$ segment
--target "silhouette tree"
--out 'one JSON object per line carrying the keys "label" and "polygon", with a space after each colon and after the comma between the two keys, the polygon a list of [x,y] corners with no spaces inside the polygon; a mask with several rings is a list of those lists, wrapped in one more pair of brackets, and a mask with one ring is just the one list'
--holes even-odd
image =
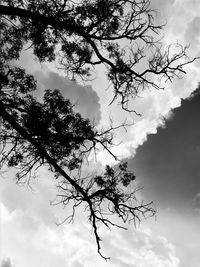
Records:
{"label": "silhouette tree", "polygon": [[41,62],[58,60],[61,68],[65,70],[68,77],[79,78],[88,80],[92,78],[97,65],[104,65],[108,80],[114,91],[112,102],[119,100],[122,108],[130,112],[138,113],[130,108],[130,100],[143,90],[149,87],[161,89],[163,80],[171,81],[175,78],[181,78],[185,71],[183,67],[196,59],[189,60],[186,54],[187,48],[177,43],[163,48],[160,39],[160,32],[164,25],[156,25],[154,21],[155,11],[151,9],[149,0],[84,0],[80,1],[62,0],[47,0],[43,1],[31,0],[2,0],[0,6],[0,106],[1,127],[0,131],[1,153],[1,166],[7,165],[17,169],[16,177],[18,182],[30,180],[41,166],[47,166],[59,181],[59,192],[60,202],[65,205],[72,201],[73,205],[72,215],[65,219],[73,221],[77,205],[85,204],[95,237],[99,254],[105,259],[109,259],[102,255],[98,230],[99,222],[107,226],[125,227],[113,222],[110,216],[116,215],[125,223],[132,220],[136,223],[141,220],[141,216],[154,215],[155,211],[151,203],[136,203],[136,189],[129,185],[135,181],[135,174],[129,171],[126,163],[121,163],[113,167],[107,165],[104,173],[83,177],[79,171],[84,160],[92,150],[96,150],[99,145],[105,149],[116,159],[110,148],[114,144],[113,140],[115,130],[120,127],[127,127],[126,122],[116,127],[111,124],[110,128],[100,130],[87,119],[83,119],[79,113],[74,112],[73,107],[69,100],[64,98],[58,90],[46,90],[43,99],[39,101],[32,93],[37,89],[37,84],[33,76],[28,74],[20,67],[16,67],[12,61],[18,59],[24,46],[28,44],[32,49],[34,54]]}

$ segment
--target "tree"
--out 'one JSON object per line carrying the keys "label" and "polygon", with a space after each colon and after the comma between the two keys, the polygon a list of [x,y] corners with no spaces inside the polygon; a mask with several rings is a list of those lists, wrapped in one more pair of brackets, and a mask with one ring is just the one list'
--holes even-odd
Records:
{"label": "tree", "polygon": [[64,98],[58,90],[46,90],[42,101],[33,96],[33,91],[37,89],[37,84],[33,76],[26,73],[24,69],[17,67],[12,63],[13,58],[18,60],[23,47],[28,44],[33,50],[34,54],[41,62],[59,60],[60,67],[64,69],[69,77],[90,80],[97,65],[105,65],[108,80],[112,85],[114,92],[112,102],[119,99],[122,108],[129,112],[138,113],[130,108],[130,100],[137,96],[139,92],[149,87],[162,89],[162,80],[172,81],[174,77],[181,78],[184,73],[184,66],[194,61],[188,59],[186,54],[187,48],[177,43],[171,45],[164,49],[159,39],[161,31],[164,25],[155,25],[154,20],[155,11],[151,9],[149,0],[84,0],[77,2],[69,0],[47,0],[43,1],[23,0],[2,0],[0,7],[0,26],[1,30],[0,49],[0,107],[1,129],[0,136],[1,148],[1,166],[6,165],[17,168],[16,180],[31,179],[40,167],[47,166],[59,181],[59,196],[62,204],[66,205],[73,201],[73,214],[65,219],[72,220],[77,206],[85,203],[89,220],[92,226],[99,253],[103,258],[108,259],[101,254],[100,238],[97,225],[101,223],[108,227],[112,226],[125,227],[115,223],[110,219],[110,215],[116,215],[124,222],[141,220],[141,215],[154,215],[155,211],[151,203],[136,203],[136,187],[133,191],[130,185],[135,179],[134,173],[130,172],[126,163],[120,162],[114,167],[107,165],[104,172],[82,177],[80,170],[85,158],[100,145],[105,149],[116,159],[110,148],[113,144],[114,132],[118,127],[127,127],[126,123],[115,127],[112,123],[110,128],[100,130],[87,119],[83,119],[79,113],[74,112],[73,107],[69,100]]}

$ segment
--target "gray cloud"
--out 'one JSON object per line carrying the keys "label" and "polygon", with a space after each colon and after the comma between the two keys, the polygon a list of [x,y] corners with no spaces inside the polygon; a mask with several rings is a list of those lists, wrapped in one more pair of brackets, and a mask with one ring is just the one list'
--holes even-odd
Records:
{"label": "gray cloud", "polygon": [[38,81],[38,85],[37,96],[40,97],[43,95],[44,89],[59,89],[66,98],[70,99],[72,103],[76,105],[75,110],[79,112],[83,117],[88,118],[93,121],[95,119],[96,124],[98,124],[101,118],[101,113],[100,108],[99,97],[93,89],[91,85],[81,85],[75,82],[68,79],[67,76],[62,76],[55,72],[50,69],[53,66],[47,66],[46,64],[42,64],[37,61],[33,55],[32,50],[28,49],[23,52],[20,57],[20,61],[17,61],[15,64],[19,65],[25,68],[27,72],[33,74]]}
{"label": "gray cloud", "polygon": [[78,261],[77,260],[73,262],[71,266],[72,267],[84,267],[84,265],[83,265]]}
{"label": "gray cloud", "polygon": [[200,26],[200,17],[194,17],[192,21],[187,25],[187,28],[185,34],[185,39],[186,43],[189,43],[191,48],[191,49],[195,49],[196,50],[199,45]]}
{"label": "gray cloud", "polygon": [[152,0],[151,3],[151,5],[152,7],[160,12],[162,12],[162,15],[167,13],[167,12],[171,7],[175,1],[176,0],[167,0],[163,1],[157,0]]}
{"label": "gray cloud", "polygon": [[43,72],[41,71],[37,71],[36,73],[35,71],[35,76],[38,80],[40,84],[40,86],[44,89],[59,89],[66,98],[70,99],[73,104],[75,104],[75,110],[76,110],[81,113],[81,115],[93,121],[95,118],[95,122],[98,124],[101,118],[101,116],[99,98],[97,94],[92,88],[90,85],[85,85],[85,86],[77,84],[75,81],[72,81],[56,73],[51,71],[47,71]]}
{"label": "gray cloud", "polygon": [[199,212],[200,210],[200,193],[198,193],[194,196],[193,201],[193,205],[195,209]]}
{"label": "gray cloud", "polygon": [[[194,56],[199,57],[200,55],[200,37],[199,39],[200,33],[200,18],[199,16],[195,16],[192,21],[188,24],[186,29],[184,39],[185,37],[185,43],[190,45],[190,50],[193,52]],[[195,66],[200,67],[200,65],[199,61],[196,61],[195,64]]]}
{"label": "gray cloud", "polygon": [[10,258],[6,258],[4,259],[3,259],[1,263],[1,267],[12,267],[13,265],[12,266]]}

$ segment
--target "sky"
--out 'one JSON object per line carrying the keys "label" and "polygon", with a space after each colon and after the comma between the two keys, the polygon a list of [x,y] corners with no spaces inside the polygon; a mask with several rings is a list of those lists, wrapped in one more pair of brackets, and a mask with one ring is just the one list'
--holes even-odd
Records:
{"label": "sky", "polygon": [[[12,173],[2,173],[0,180],[0,237],[0,257],[1,267],[31,267],[35,266],[48,267],[58,266],[63,267],[90,267],[94,266],[123,267],[199,267],[200,233],[199,229],[200,217],[200,167],[199,163],[200,153],[200,126],[199,122],[200,110],[200,95],[197,89],[200,81],[200,61],[186,67],[187,74],[182,80],[176,80],[171,84],[167,84],[164,91],[149,90],[144,92],[142,96],[134,101],[134,107],[142,116],[133,118],[129,115],[121,111],[118,105],[108,106],[112,98],[111,92],[107,88],[107,82],[103,73],[103,69],[99,69],[96,79],[90,84],[80,84],[70,81],[66,78],[51,65],[41,65],[36,62],[30,64],[30,54],[27,52],[22,55],[20,63],[38,79],[39,90],[37,94],[42,94],[43,88],[59,88],[65,96],[70,98],[79,112],[102,126],[107,125],[109,116],[119,125],[125,118],[131,122],[134,118],[134,125],[128,128],[127,132],[119,131],[116,137],[116,141],[123,141],[121,145],[116,147],[114,152],[128,160],[130,168],[135,172],[138,184],[145,188],[140,193],[145,200],[153,200],[157,211],[156,218],[147,219],[135,228],[131,224],[126,232],[115,228],[108,232],[104,227],[100,229],[103,241],[102,246],[104,254],[110,256],[112,260],[107,263],[98,255],[94,238],[91,232],[91,228],[81,210],[77,213],[74,224],[64,224],[58,227],[56,223],[70,212],[69,208],[49,205],[56,195],[55,182],[46,170],[42,170],[38,179],[33,181],[32,188],[16,186]],[[160,12],[155,20],[168,22],[164,30],[164,43],[169,43],[179,41],[185,44],[190,44],[189,52],[190,56],[200,56],[200,2],[196,0],[153,0],[151,5]],[[100,166],[114,161],[102,151],[97,157],[98,162],[92,164]]]}

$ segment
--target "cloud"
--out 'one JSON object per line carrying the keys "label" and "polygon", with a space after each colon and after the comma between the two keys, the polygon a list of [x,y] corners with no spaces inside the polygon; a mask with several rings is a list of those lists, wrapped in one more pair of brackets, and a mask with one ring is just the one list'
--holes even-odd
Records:
{"label": "cloud", "polygon": [[84,265],[83,265],[78,261],[75,260],[71,265],[70,267],[84,267]]}
{"label": "cloud", "polygon": [[191,49],[195,49],[195,50],[199,49],[200,34],[200,17],[198,16],[196,17],[194,17],[192,21],[188,23],[185,34],[185,37],[186,43],[189,43],[191,48]]}
{"label": "cloud", "polygon": [[[141,228],[136,230],[132,229],[127,231],[112,229],[112,231],[106,231],[100,228],[102,240],[102,251],[103,255],[111,257],[111,261],[107,262],[108,267],[140,266],[143,267],[179,267],[179,260],[176,254],[176,249],[174,245],[168,241],[165,237],[159,236],[155,236],[153,232],[148,229],[143,229]],[[90,240],[89,236],[86,234],[82,240],[80,235],[76,243],[76,253],[72,254],[70,258],[74,258],[71,265],[80,263],[84,266],[90,267],[94,266],[100,267],[104,266],[104,264],[99,256],[96,251],[94,240]],[[83,232],[83,230],[77,228],[78,233]],[[73,247],[73,241],[72,244]]]}
{"label": "cloud", "polygon": [[93,89],[91,85],[86,85],[80,84],[67,78],[64,72],[55,68],[56,67],[49,63],[44,63],[42,64],[37,61],[34,57],[31,50],[24,50],[24,51],[21,55],[20,60],[16,63],[23,67],[30,73],[32,73],[37,80],[38,84],[37,96],[41,97],[45,89],[59,89],[63,95],[65,97],[71,100],[72,104],[76,104],[75,105],[74,109],[80,113],[83,117],[88,118],[92,121],[95,120],[96,124],[98,124],[101,118],[100,104],[99,102],[100,100],[98,95]]}
{"label": "cloud", "polygon": [[[172,119],[173,109],[181,106],[181,99],[186,99],[197,88],[199,81],[199,60],[186,66],[185,69],[187,73],[182,79],[174,79],[172,83],[164,83],[165,90],[147,90],[143,92],[139,98],[134,99],[132,104],[137,112],[143,115],[140,117],[133,117],[134,122],[133,126],[127,128],[127,133],[122,132],[116,135],[116,142],[121,142],[120,145],[113,149],[117,154],[125,158],[134,156],[138,147],[144,144],[147,140],[149,135],[156,134],[159,127],[164,127],[167,119]],[[198,34],[200,30],[199,21],[200,2],[198,1],[181,0],[171,1],[164,1],[153,0],[153,7],[158,9],[163,19],[166,18],[167,24],[164,28],[164,37],[162,41],[166,45],[178,41],[184,45],[185,44],[192,43],[188,50],[188,53],[191,58],[200,54],[199,45],[200,38]],[[130,114],[125,114],[120,111],[120,107],[112,107],[110,112],[116,124],[122,122],[124,117],[130,118]],[[106,153],[102,152],[99,155],[99,159],[103,164],[107,164],[105,158],[108,157]],[[106,121],[106,115],[102,113],[103,118],[102,121]],[[114,162],[114,160],[109,156],[109,161]]]}
{"label": "cloud", "polygon": [[37,71],[35,72],[35,76],[44,89],[58,89],[62,92],[63,96],[70,99],[73,104],[75,104],[75,110],[76,110],[81,113],[82,117],[88,118],[92,121],[95,120],[96,124],[98,124],[101,118],[100,106],[99,102],[99,98],[96,92],[93,90],[91,85],[86,85],[84,86],[79,84],[74,81],[71,81],[65,77],[61,76],[55,72],[51,71],[47,69],[45,72]]}
{"label": "cloud", "polygon": [[1,263],[1,267],[12,267],[13,266],[11,262],[10,258],[7,258],[3,259]]}
{"label": "cloud", "polygon": [[152,232],[156,235],[163,235],[168,237],[168,241],[176,247],[176,256],[179,260],[179,264],[178,267],[186,267],[190,266],[199,267],[199,252],[200,246],[199,242],[200,236],[199,230],[200,216],[195,212],[193,212],[193,216],[186,208],[183,212],[179,209],[173,209],[173,207],[169,207],[171,208],[167,210],[163,208],[158,213],[157,221],[152,223],[151,228]]}
{"label": "cloud", "polygon": [[[199,16],[195,16],[192,20],[193,21],[189,22],[185,31],[185,42],[190,45],[190,50],[193,51],[193,55],[196,57],[199,57],[200,55],[200,18]],[[195,66],[200,67],[200,63],[199,60],[195,62]]]}
{"label": "cloud", "polygon": [[[120,143],[118,145],[113,147],[111,151],[120,158],[126,158],[134,156],[139,146],[143,145],[147,141],[149,134],[156,134],[159,127],[164,127],[167,120],[172,119],[173,115],[173,109],[181,105],[181,97],[175,89],[173,92],[172,88],[166,88],[166,90],[155,91],[155,90],[145,92],[141,98],[135,100],[134,103],[135,109],[143,116],[135,118],[135,123],[131,126],[126,127],[126,131],[122,130],[115,133],[116,143]],[[115,161],[106,151],[102,151],[97,155],[97,159],[104,165],[108,162],[116,163]],[[114,110],[113,115],[114,113],[113,120],[115,125],[119,125],[123,121],[123,117],[130,115],[126,113],[124,114],[119,110]],[[188,89],[184,90],[182,86],[182,95],[188,95]],[[127,122],[131,121],[127,116]]]}
{"label": "cloud", "polygon": [[12,257],[16,266],[26,267],[24,266],[42,266],[47,267],[60,266],[64,266],[66,265],[64,252],[61,256],[62,248],[62,233],[61,229],[54,228],[54,231],[45,224],[36,217],[30,215],[26,212],[16,210],[12,212],[9,220],[2,224],[2,254],[5,255],[12,253]]}
{"label": "cloud", "polygon": [[200,193],[196,193],[194,197],[193,198],[193,205],[196,211],[198,211],[199,214],[200,210]]}
{"label": "cloud", "polygon": [[163,16],[161,17],[167,16],[168,12],[170,12],[172,8],[172,7],[176,0],[165,0],[164,2],[159,0],[151,0],[151,7],[161,13],[159,14]]}
{"label": "cloud", "polygon": [[[24,186],[20,186],[15,183],[14,179],[10,179],[15,175],[11,172],[7,173],[8,177],[0,180],[1,189],[0,200],[9,212],[11,214],[16,211],[25,212],[30,216],[33,216],[39,220],[41,220],[50,227],[55,227],[55,222],[57,222],[57,217],[54,212],[54,209],[50,205],[50,200],[53,200],[55,197],[57,192],[56,189],[56,185],[51,178],[51,174],[45,170],[38,172],[38,177],[39,177],[37,181],[32,181],[32,188]],[[59,215],[59,208],[57,208],[58,213]],[[8,217],[6,214],[6,212],[4,217]]]}
{"label": "cloud", "polygon": [[[94,237],[91,233],[91,226],[87,221],[86,214],[82,214],[82,209],[78,211],[73,225],[67,223],[58,227],[56,226],[52,227],[50,221],[54,221],[54,216],[50,217],[46,216],[49,212],[46,204],[49,196],[45,191],[35,192],[36,198],[33,199],[31,194],[26,194],[23,190],[13,198],[14,190],[9,191],[11,184],[5,183],[3,191],[7,190],[8,194],[3,193],[3,203],[1,203],[3,220],[2,221],[2,241],[3,245],[1,254],[5,257],[11,253],[13,261],[16,266],[25,267],[43,266],[44,267],[62,266],[79,267],[91,267],[95,266],[100,267],[104,266],[104,260],[98,254]],[[145,267],[177,267],[178,261],[176,254],[176,249],[166,238],[155,235],[148,229],[139,228],[136,230],[133,228],[127,231],[115,229],[110,230],[100,227],[100,234],[103,240],[102,244],[102,251],[105,256],[111,256],[111,261],[106,264],[110,267],[138,266]],[[53,212],[63,218],[71,213],[67,207],[61,214],[58,209]],[[38,216],[41,206],[45,206],[47,210],[43,210],[43,216]],[[21,204],[22,198],[27,204]],[[51,212],[53,207],[49,207]],[[36,201],[35,205],[31,202]],[[43,197],[40,196],[43,192]]]}
{"label": "cloud", "polygon": [[111,256],[112,262],[115,266],[120,266],[118,267],[126,266],[157,267],[178,267],[179,261],[176,255],[176,249],[174,245],[169,242],[166,238],[160,236],[156,236],[150,229],[141,227],[136,230],[130,229],[127,231],[114,231],[114,236],[112,231],[106,238],[106,252]]}

